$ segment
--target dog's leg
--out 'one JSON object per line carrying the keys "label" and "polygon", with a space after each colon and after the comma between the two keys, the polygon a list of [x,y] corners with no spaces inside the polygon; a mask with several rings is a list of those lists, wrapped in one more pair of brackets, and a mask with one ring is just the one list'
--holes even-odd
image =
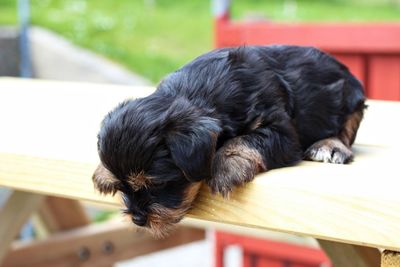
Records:
{"label": "dog's leg", "polygon": [[236,137],[227,141],[217,152],[214,158],[212,168],[212,175],[208,183],[213,193],[219,193],[226,197],[236,186],[240,186],[252,180],[256,174],[265,171],[275,168],[292,165],[302,159],[302,154],[298,140],[297,134],[289,120],[279,120],[279,119],[253,130],[249,134]]}
{"label": "dog's leg", "polygon": [[343,127],[338,136],[325,139],[319,141],[315,143],[308,148],[305,153],[305,159],[315,161],[333,163],[340,164],[344,164],[350,162],[353,158],[353,153],[351,150],[351,146],[355,139],[359,125],[363,117],[363,108],[356,111],[348,116]]}

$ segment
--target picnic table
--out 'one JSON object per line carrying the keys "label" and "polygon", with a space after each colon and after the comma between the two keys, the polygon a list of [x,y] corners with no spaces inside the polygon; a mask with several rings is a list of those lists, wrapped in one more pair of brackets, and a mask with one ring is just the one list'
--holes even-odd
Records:
{"label": "picnic table", "polygon": [[[249,229],[269,230],[316,238],[336,267],[347,266],[369,266],[400,266],[400,229],[399,158],[400,140],[400,103],[370,100],[354,146],[355,161],[348,165],[339,165],[310,162],[303,162],[294,167],[278,169],[259,175],[253,182],[233,192],[228,200],[210,193],[204,185],[192,209],[181,224],[202,226],[220,223],[242,227],[244,233]],[[96,137],[102,117],[117,104],[127,98],[145,96],[154,91],[153,87],[133,87],[97,84],[30,80],[26,79],[0,78],[0,186],[14,190],[13,194],[0,212],[0,261],[4,260],[4,266],[16,266],[24,260],[18,252],[19,247],[9,246],[23,223],[44,202],[44,195],[55,199],[88,201],[121,208],[120,197],[104,197],[95,192],[91,179],[92,174],[99,161],[97,154]],[[181,243],[201,238],[201,233],[181,228],[176,237],[164,242],[166,248],[172,245],[181,232]],[[71,202],[58,204],[58,210],[63,210],[63,219],[72,218],[81,211]],[[51,254],[53,246],[36,247],[35,253]],[[72,222],[65,228],[73,230],[74,224],[85,225],[87,221]],[[113,230],[123,235],[124,226],[119,224]],[[140,236],[145,241],[153,248],[155,243],[146,237]],[[107,229],[100,229],[101,234],[113,238]],[[80,232],[75,235],[82,240],[89,238]],[[54,220],[62,221],[58,216],[53,216]],[[51,240],[50,245],[58,240]]]}

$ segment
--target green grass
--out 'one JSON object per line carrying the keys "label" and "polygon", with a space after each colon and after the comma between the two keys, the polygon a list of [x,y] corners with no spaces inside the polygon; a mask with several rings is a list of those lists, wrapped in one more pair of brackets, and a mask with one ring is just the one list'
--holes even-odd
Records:
{"label": "green grass", "polygon": [[[157,82],[167,73],[176,69],[196,56],[212,48],[212,17],[208,0],[182,0],[178,1],[164,0],[31,0],[33,24],[48,28],[57,32],[79,45],[88,48],[106,56],[153,81]],[[281,0],[233,0],[233,8],[232,13],[234,18],[261,16],[276,21],[400,21],[400,0],[303,0],[291,1],[297,3],[296,8],[291,8]],[[15,0],[0,0],[0,24],[16,23]]]}
{"label": "green grass", "polygon": [[208,11],[208,6],[199,1],[183,5],[178,5],[171,1],[156,1],[155,5],[148,1],[116,0],[110,1],[56,0],[52,1],[32,0],[32,9],[33,23],[55,30],[78,44],[105,55],[123,64],[142,75],[155,82],[167,73],[177,68],[197,55],[211,48],[211,41],[210,30],[212,21]]}
{"label": "green grass", "polygon": [[115,216],[117,214],[119,214],[115,211],[99,211],[95,216],[93,219],[93,222],[98,223],[100,223],[108,220]]}
{"label": "green grass", "polygon": [[[390,0],[314,0],[282,1],[284,0],[277,1],[253,0],[249,1],[243,0],[233,0],[234,3],[232,12],[235,17],[240,17],[244,14],[249,13],[254,13],[262,15],[266,18],[275,21],[288,21],[297,22],[306,21],[317,22],[321,21],[326,22],[334,22],[353,21],[357,22],[368,21],[400,21],[400,1]],[[289,3],[294,3],[295,7],[294,6]],[[289,11],[292,6],[292,12]]]}
{"label": "green grass", "polygon": [[12,25],[16,23],[17,22],[16,5],[16,1],[14,0],[0,0],[0,25]]}

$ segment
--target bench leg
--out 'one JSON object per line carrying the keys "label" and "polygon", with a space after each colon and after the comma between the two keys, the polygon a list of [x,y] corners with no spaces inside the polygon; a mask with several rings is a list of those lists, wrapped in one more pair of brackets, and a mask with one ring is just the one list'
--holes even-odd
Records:
{"label": "bench leg", "polygon": [[90,224],[90,220],[85,211],[83,207],[78,201],[64,198],[58,197],[47,196],[43,203],[38,212],[49,233],[55,233],[61,231],[70,230]]}
{"label": "bench leg", "polygon": [[39,206],[44,198],[43,196],[31,193],[18,191],[14,191],[9,198],[0,211],[0,240],[1,244],[0,249],[0,264],[8,251],[10,245],[17,235],[22,227],[26,222],[34,211],[39,208]]}
{"label": "bench leg", "polygon": [[338,267],[346,267],[350,266],[365,267],[380,267],[381,257],[380,253],[378,249],[374,248],[367,247],[336,242],[323,240],[317,240],[320,246],[330,258],[333,266]]}
{"label": "bench leg", "polygon": [[390,251],[391,250],[386,250],[382,252],[382,256],[381,267],[395,267],[400,266],[400,252]]}

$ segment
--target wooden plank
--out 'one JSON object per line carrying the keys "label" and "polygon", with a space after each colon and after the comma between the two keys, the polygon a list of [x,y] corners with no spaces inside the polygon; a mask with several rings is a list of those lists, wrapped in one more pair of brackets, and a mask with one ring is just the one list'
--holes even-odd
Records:
{"label": "wooden plank", "polygon": [[90,220],[82,206],[79,202],[71,199],[48,196],[40,208],[39,213],[48,231],[51,233],[57,232],[63,230],[68,230],[76,228],[82,226],[90,224]]}
{"label": "wooden plank", "polygon": [[0,185],[25,191],[41,193],[45,195],[63,197],[74,199],[89,200],[96,202],[108,202],[117,205],[119,201],[110,197],[103,197],[95,191],[91,178],[92,174],[96,167],[96,164],[51,159],[29,156],[10,154],[6,154],[0,153],[0,162],[3,162],[0,166]]}
{"label": "wooden plank", "polygon": [[10,243],[16,238],[16,237],[22,227],[27,221],[31,214],[38,208],[44,197],[40,195],[24,192],[14,191],[0,211],[0,216],[1,220],[0,227],[0,238],[1,242],[0,251],[0,264],[8,251]]}
{"label": "wooden plank", "polygon": [[[386,184],[388,177],[382,174],[379,168],[364,175],[351,172],[351,166],[332,166],[327,170],[320,169],[315,164],[303,164],[298,167],[277,170],[261,175],[250,184],[243,188],[236,190],[229,200],[210,196],[207,188],[203,188],[190,214],[194,218],[252,227],[286,232],[341,242],[378,247],[393,246],[398,248],[400,244],[397,237],[400,230],[400,210],[398,206],[400,202],[395,188],[382,188],[382,183]],[[319,169],[319,177],[311,174],[315,169]],[[389,184],[393,185],[397,183],[398,178],[394,178]],[[356,187],[358,192],[353,192]]]}
{"label": "wooden plank", "polygon": [[332,264],[336,267],[345,267],[349,266],[366,267],[379,267],[381,260],[381,255],[379,249],[347,244],[328,241],[322,240],[318,240],[321,247],[327,254],[331,258]]}
{"label": "wooden plank", "polygon": [[[386,163],[389,168],[396,168],[396,149],[390,154],[386,149],[369,147],[356,147],[356,161],[351,165],[333,165],[305,162],[294,168],[284,168],[261,175],[249,185],[234,192],[229,200],[210,195],[208,188],[203,187],[194,209],[190,212],[190,216],[202,220],[213,221],[311,236],[358,244],[394,249],[400,247],[400,243],[396,233],[400,232],[400,203],[396,186],[383,186],[395,184],[398,179],[395,170],[391,172],[384,168],[388,175],[383,175],[379,168],[370,169],[368,165],[379,166]],[[95,193],[90,177],[95,165],[11,155],[0,154],[0,161],[5,163],[0,166],[0,185],[23,190],[30,190],[44,194],[83,199],[112,204],[119,206],[119,199],[104,198]],[[53,177],[62,177],[54,180]]]}
{"label": "wooden plank", "polygon": [[400,252],[395,251],[385,250],[382,254],[382,258],[381,267],[396,267],[400,266]]}
{"label": "wooden plank", "polygon": [[[142,87],[120,86],[99,84],[58,82],[13,79],[8,78],[0,78],[0,122],[8,127],[2,127],[0,143],[0,151],[39,156],[49,158],[80,161],[85,162],[98,162],[97,147],[97,134],[99,130],[101,121],[106,114],[119,103],[130,97],[143,97],[154,91],[154,87]],[[26,133],[29,128],[29,134]]]}
{"label": "wooden plank", "polygon": [[57,234],[45,240],[32,243],[15,243],[11,251],[4,261],[2,267],[22,267],[26,266],[33,267],[51,267],[55,266],[59,267],[76,266],[112,266],[115,262],[154,252],[195,241],[201,240],[205,238],[204,230],[180,227],[168,238],[160,240],[153,239],[151,236],[144,232],[137,232],[130,224],[118,222],[110,222],[101,224],[87,226]]}

